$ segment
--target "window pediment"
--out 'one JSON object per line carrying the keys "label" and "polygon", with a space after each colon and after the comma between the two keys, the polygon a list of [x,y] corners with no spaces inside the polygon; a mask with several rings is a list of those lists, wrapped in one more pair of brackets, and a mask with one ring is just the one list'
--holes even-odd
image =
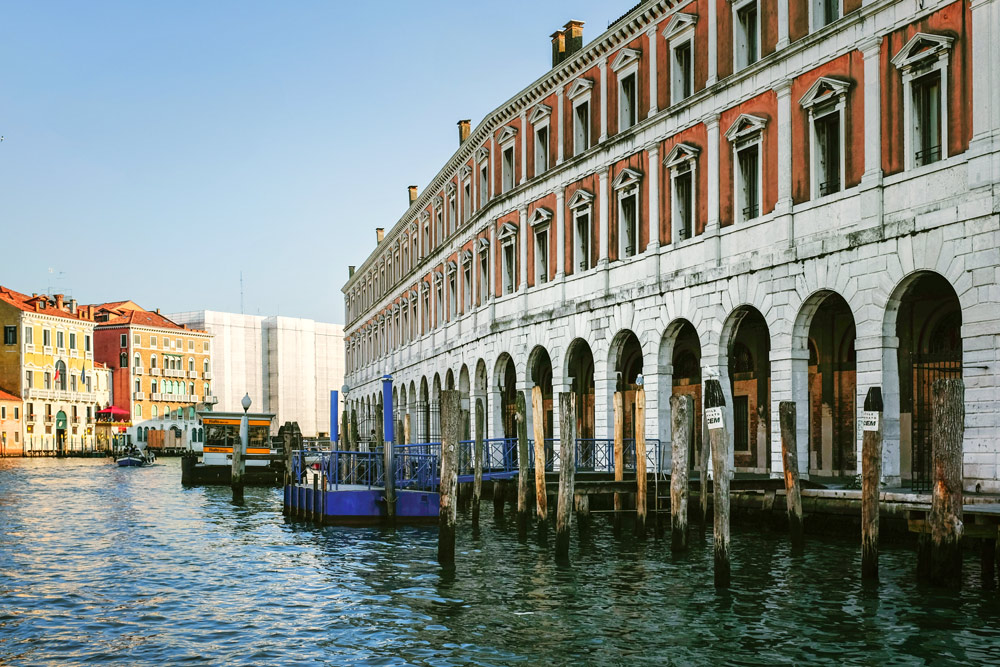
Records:
{"label": "window pediment", "polygon": [[490,243],[489,238],[482,237],[477,240],[477,247],[480,252],[485,252],[489,249]]}
{"label": "window pediment", "polygon": [[590,93],[594,86],[594,81],[588,78],[580,77],[573,82],[567,95],[570,99],[574,99]]}
{"label": "window pediment", "polygon": [[544,207],[538,207],[533,211],[528,220],[529,224],[534,228],[540,230],[546,227],[552,219],[552,212]]}
{"label": "window pediment", "polygon": [[550,117],[552,110],[550,106],[540,103],[533,107],[529,115],[529,122],[534,125],[547,119]]}
{"label": "window pediment", "polygon": [[582,188],[575,191],[574,195],[570,199],[567,206],[571,209],[578,209],[590,207],[594,199],[594,195]]}
{"label": "window pediment", "polygon": [[694,27],[698,18],[697,14],[679,13],[675,13],[667,23],[662,33],[663,37],[669,41],[672,38],[689,29]]}
{"label": "window pediment", "polygon": [[430,291],[430,282],[426,280],[421,282],[420,287],[421,292],[425,294]]}
{"label": "window pediment", "polygon": [[504,144],[513,140],[517,134],[517,128],[507,124],[500,132],[497,137],[497,143]]}
{"label": "window pediment", "polygon": [[476,150],[476,162],[481,164],[489,161],[489,150],[485,145]]}
{"label": "window pediment", "polygon": [[471,176],[472,171],[470,166],[466,164],[461,167],[460,172],[460,177],[462,181],[469,179]]}
{"label": "window pediment", "polygon": [[397,302],[392,305],[392,312],[397,315],[400,310],[400,304],[401,303]]}
{"label": "window pediment", "polygon": [[695,159],[700,152],[699,148],[693,145],[681,142],[675,145],[663,160],[664,165],[668,168],[672,168],[680,164],[688,162]]}
{"label": "window pediment", "polygon": [[844,97],[851,85],[851,82],[833,77],[819,77],[810,87],[800,100],[799,103],[804,108],[811,108]]}
{"label": "window pediment", "polygon": [[414,300],[416,300],[418,296],[418,292],[417,289],[411,289],[409,293],[409,299]]}
{"label": "window pediment", "polygon": [[641,180],[642,173],[630,168],[624,168],[616,177],[612,183],[612,189],[616,190],[621,190],[637,186]]}
{"label": "window pediment", "polygon": [[424,209],[426,210],[421,211],[419,218],[425,225],[429,223],[430,214],[428,210]]}
{"label": "window pediment", "polygon": [[443,281],[444,276],[443,269],[439,267],[438,269],[435,269],[432,275],[435,285],[440,285]]}
{"label": "window pediment", "polygon": [[623,48],[618,52],[611,65],[612,70],[616,72],[639,62],[641,55],[641,51],[637,49],[627,48]]}
{"label": "window pediment", "polygon": [[460,260],[463,265],[471,262],[472,258],[472,252],[469,250],[464,250],[460,255]]}
{"label": "window pediment", "polygon": [[408,227],[408,231],[412,234],[416,234],[418,230],[418,226],[416,222],[417,221],[412,221]]}
{"label": "window pediment", "polygon": [[457,266],[456,262],[452,260],[447,262],[445,266],[445,270],[449,275],[455,273],[457,270]]}
{"label": "window pediment", "polygon": [[409,304],[409,298],[406,296],[401,297],[401,298],[399,303],[401,307],[405,309]]}
{"label": "window pediment", "polygon": [[440,194],[433,197],[432,201],[433,209],[437,212],[441,211],[443,207],[443,198]]}
{"label": "window pediment", "polygon": [[446,195],[450,197],[454,195],[456,191],[456,186],[454,182],[449,181],[445,189]]}
{"label": "window pediment", "polygon": [[762,132],[767,123],[766,119],[756,116],[748,114],[741,114],[725,133],[726,138],[731,142],[758,134]]}
{"label": "window pediment", "polygon": [[891,60],[893,65],[902,70],[926,64],[947,54],[955,38],[948,36],[917,32]]}
{"label": "window pediment", "polygon": [[500,242],[511,242],[515,240],[519,230],[518,225],[512,222],[508,222],[501,225],[497,237]]}

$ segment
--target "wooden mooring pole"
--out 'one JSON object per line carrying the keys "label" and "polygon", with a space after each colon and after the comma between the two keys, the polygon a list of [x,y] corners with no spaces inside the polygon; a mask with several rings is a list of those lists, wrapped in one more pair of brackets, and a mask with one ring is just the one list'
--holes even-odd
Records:
{"label": "wooden mooring pole", "polygon": [[[619,391],[615,391],[613,398],[613,447],[614,477],[615,481],[622,481],[624,477],[624,451],[623,394]],[[613,506],[614,510],[613,523],[614,534],[620,537],[622,518],[622,494],[616,491],[613,496]]]}
{"label": "wooden mooring pole", "polygon": [[782,401],[779,405],[779,417],[783,466],[786,495],[786,503],[791,543],[794,551],[800,551],[804,545],[802,506],[799,479],[796,428],[797,423],[796,406],[794,401]]}
{"label": "wooden mooring pole", "polygon": [[645,391],[641,385],[636,392],[634,432],[635,436],[636,478],[637,482],[636,503],[636,515],[635,532],[638,537],[645,539],[646,535],[647,501],[647,487],[648,483],[647,470],[645,428]]}
{"label": "wooden mooring pole", "polygon": [[671,547],[673,551],[685,551],[688,545],[688,452],[693,432],[693,400],[691,396],[683,394],[676,394],[670,397],[672,458],[671,463],[670,497],[671,503]]}
{"label": "wooden mooring pole", "polygon": [[546,464],[545,444],[544,415],[542,388],[536,385],[532,390],[532,411],[533,417],[535,484],[536,506],[537,517],[540,522],[540,528],[544,528],[547,517],[547,501],[545,468]]}
{"label": "wooden mooring pole", "polygon": [[556,525],[556,562],[569,562],[569,553],[570,531],[573,510],[576,462],[575,463],[576,433],[575,394],[567,392],[559,393],[560,437],[560,465]]}
{"label": "wooden mooring pole", "polygon": [[[707,424],[704,413],[704,400],[701,421],[702,425],[698,464],[699,474],[699,492],[700,526],[701,534],[704,535],[707,522],[708,508],[708,473],[710,466],[710,461],[711,451],[708,438],[707,430]],[[696,414],[694,419],[699,419]]]}
{"label": "wooden mooring pole", "polygon": [[455,530],[457,515],[456,495],[457,487],[457,457],[462,423],[461,410],[461,392],[453,390],[441,391],[440,415],[442,428],[441,451],[439,530],[438,561],[442,567],[453,568],[455,564]]}
{"label": "wooden mooring pole", "polygon": [[484,444],[484,426],[485,418],[482,400],[477,398],[475,402],[475,425],[474,460],[474,481],[472,515],[472,526],[475,531],[479,528],[479,524],[482,484]]}
{"label": "wooden mooring pole", "polygon": [[239,438],[239,442],[234,442],[232,450],[231,485],[233,502],[240,503],[244,502],[244,483],[245,467],[244,454],[246,451],[248,436],[248,418],[245,412],[240,427]]}
{"label": "wooden mooring pole", "polygon": [[716,587],[729,587],[731,579],[730,546],[730,484],[729,455],[730,447],[728,430],[726,426],[726,402],[720,382],[715,379],[708,379],[705,384],[705,409],[708,432],[707,440],[711,448],[713,467],[713,517],[714,539],[714,579]]}
{"label": "wooden mooring pole", "polygon": [[881,477],[882,449],[882,423],[883,401],[880,387],[870,387],[864,402],[864,412],[862,418],[862,499],[861,515],[862,580],[878,581],[879,521],[879,501]]}
{"label": "wooden mooring pole", "polygon": [[921,535],[918,556],[918,574],[922,575],[933,585],[960,589],[962,576],[963,499],[962,476],[962,444],[964,432],[964,384],[962,380],[941,378],[932,384],[933,413],[932,432],[932,501],[928,521],[929,532]]}
{"label": "wooden mooring pole", "polygon": [[519,539],[526,540],[529,514],[528,506],[529,502],[530,484],[528,472],[528,461],[529,451],[527,442],[526,401],[523,391],[516,391],[516,422],[518,446],[518,484],[517,507],[517,519]]}

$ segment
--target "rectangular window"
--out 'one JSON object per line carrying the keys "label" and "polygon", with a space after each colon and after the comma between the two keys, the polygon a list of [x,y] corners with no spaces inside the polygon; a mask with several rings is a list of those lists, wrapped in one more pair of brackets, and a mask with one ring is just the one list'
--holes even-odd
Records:
{"label": "rectangular window", "polygon": [[740,220],[750,220],[759,216],[759,144],[753,143],[739,150],[737,154],[738,163],[737,168],[737,205],[738,211],[741,215]]}
{"label": "rectangular window", "polygon": [[70,389],[73,393],[77,391],[77,376],[75,375],[71,375],[70,378]]}
{"label": "rectangular window", "polygon": [[675,211],[674,223],[677,230],[678,239],[682,241],[692,237],[694,228],[693,193],[693,185],[692,172],[689,165],[678,165],[677,172],[673,179],[673,192]]}
{"label": "rectangular window", "polygon": [[449,235],[457,229],[457,202],[455,197],[453,194],[449,199],[449,203],[447,225],[447,230]]}
{"label": "rectangular window", "polygon": [[121,334],[120,337],[120,347],[123,348],[127,348],[128,343],[126,334]]}
{"label": "rectangular window", "polygon": [[137,347],[141,346],[141,338],[140,334],[134,334],[133,337],[133,347]]}
{"label": "rectangular window", "polygon": [[77,350],[77,345],[76,335],[74,332],[70,332],[69,337],[69,350]]}
{"label": "rectangular window", "polygon": [[92,351],[91,348],[91,336],[89,335],[85,335],[84,339],[85,345],[85,352],[87,352],[88,353]]}
{"label": "rectangular window", "polygon": [[33,378],[34,374],[31,370],[25,372],[25,382],[26,388],[30,389],[33,388]]}
{"label": "rectangular window", "polygon": [[480,261],[480,278],[479,282],[480,290],[477,303],[481,305],[485,302],[488,297],[488,292],[491,288],[489,285],[489,258],[488,253],[482,253]]}
{"label": "rectangular window", "polygon": [[480,208],[484,207],[489,200],[489,188],[488,165],[483,164],[480,171],[480,189],[479,194],[480,204]]}
{"label": "rectangular window", "polygon": [[7,419],[7,410],[6,406],[0,406],[0,419]]}
{"label": "rectangular window", "polygon": [[536,176],[542,174],[547,170],[549,161],[549,129],[547,125],[536,129],[535,136],[535,160],[534,167]]}
{"label": "rectangular window", "polygon": [[589,131],[590,125],[589,102],[584,102],[574,107],[574,156],[586,151],[589,147]]}
{"label": "rectangular window", "polygon": [[463,312],[467,313],[471,310],[472,300],[472,263],[470,262],[464,267],[463,286]]}
{"label": "rectangular window", "polygon": [[453,321],[457,315],[457,278],[454,273],[449,279],[448,287],[449,293],[449,304],[448,321]]}
{"label": "rectangular window", "polygon": [[638,244],[637,203],[638,194],[635,189],[620,197],[620,243],[622,257],[630,257],[636,255]]}
{"label": "rectangular window", "polygon": [[65,332],[61,331],[57,331],[56,335],[57,347],[59,349],[65,349]]}
{"label": "rectangular window", "polygon": [[463,222],[467,222],[471,213],[472,206],[471,183],[466,182],[463,187]]}
{"label": "rectangular window", "polygon": [[203,352],[207,353],[209,351],[210,347],[210,342],[208,341],[204,341],[203,344]]}
{"label": "rectangular window", "polygon": [[733,396],[734,406],[733,415],[734,421],[734,451],[749,451],[750,435],[749,412],[749,407],[748,396],[745,395],[741,396]]}
{"label": "rectangular window", "polygon": [[17,325],[5,325],[4,328],[4,345],[17,345]]}
{"label": "rectangular window", "polygon": [[740,70],[756,62],[759,56],[758,47],[758,21],[757,0],[751,0],[739,6],[734,5],[735,9],[735,43],[734,47],[735,57],[735,70]]}
{"label": "rectangular window", "polygon": [[580,271],[587,271],[590,267],[591,253],[590,247],[591,227],[590,215],[588,211],[577,213],[575,220],[576,240],[575,257],[576,265]]}
{"label": "rectangular window", "polygon": [[514,148],[515,147],[511,146],[503,150],[502,155],[502,192],[506,192],[510,190],[514,187],[514,171],[515,167]]}
{"label": "rectangular window", "polygon": [[43,329],[43,347],[51,347],[52,344],[51,339],[51,330],[47,329]]}
{"label": "rectangular window", "polygon": [[621,78],[619,85],[619,132],[625,131],[635,125],[637,121],[637,86],[636,84],[637,76],[634,72]]}
{"label": "rectangular window", "polygon": [[44,389],[48,390],[52,390],[52,378],[50,372],[44,372]]}
{"label": "rectangular window", "polygon": [[515,252],[513,243],[508,243],[503,248],[502,254],[503,258],[503,294],[509,294],[513,293],[515,286],[515,268],[514,264],[515,258],[514,252]]}
{"label": "rectangular window", "polygon": [[435,295],[435,327],[440,327],[443,321],[445,306],[443,298],[443,285],[439,284],[437,287]]}
{"label": "rectangular window", "polygon": [[813,20],[813,31],[817,30],[837,20],[840,12],[839,0],[812,0]]}
{"label": "rectangular window", "polygon": [[195,346],[194,341],[188,341],[188,351],[194,352]]}
{"label": "rectangular window", "polygon": [[157,345],[158,340],[156,336],[150,336],[150,347],[154,349]]}
{"label": "rectangular window", "polygon": [[692,44],[689,39],[673,49],[672,99],[674,103],[680,102],[693,94],[693,67]]}
{"label": "rectangular window", "polygon": [[535,234],[536,247],[535,247],[536,283],[537,285],[545,284],[548,280],[549,275],[548,250],[548,245],[547,241],[548,237],[547,231],[540,231]]}
{"label": "rectangular window", "polygon": [[[19,419],[19,409],[16,405],[13,410],[13,415],[15,420]],[[15,434],[15,442],[16,440],[16,432]]]}
{"label": "rectangular window", "polygon": [[935,71],[912,81],[913,132],[914,142],[914,166],[922,166],[936,162],[941,159],[942,138],[941,123],[941,72]]}
{"label": "rectangular window", "polygon": [[26,345],[33,345],[33,327],[27,325],[24,329],[24,341]]}
{"label": "rectangular window", "polygon": [[840,148],[840,111],[834,111],[814,120],[816,148],[816,153],[814,165],[816,172],[816,180],[819,196],[823,196],[840,191],[842,187],[840,176],[841,153]]}

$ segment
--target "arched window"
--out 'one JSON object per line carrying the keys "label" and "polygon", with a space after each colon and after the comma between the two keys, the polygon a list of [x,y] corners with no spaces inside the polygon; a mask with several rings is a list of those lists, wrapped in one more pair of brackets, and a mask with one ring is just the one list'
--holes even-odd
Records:
{"label": "arched window", "polygon": [[169,420],[171,415],[170,409],[165,407],[163,417],[164,420]]}
{"label": "arched window", "polygon": [[158,367],[157,364],[157,357],[154,353],[150,358],[150,368],[155,369]]}
{"label": "arched window", "polygon": [[190,371],[194,371],[195,369],[195,363],[193,357],[190,357],[188,361],[188,370]]}
{"label": "arched window", "polygon": [[134,357],[133,363],[133,367],[137,368],[142,366],[141,361],[140,355],[136,354]]}
{"label": "arched window", "polygon": [[[134,406],[134,417],[137,418],[142,418],[142,407],[139,403]],[[154,409],[155,411],[155,406]]]}
{"label": "arched window", "polygon": [[195,382],[194,384],[193,382],[189,384],[189,395],[194,395],[195,391]]}
{"label": "arched window", "polygon": [[[193,406],[188,407],[188,419],[193,421],[195,418],[195,410]],[[193,390],[193,384],[192,386],[192,392]]]}
{"label": "arched window", "polygon": [[151,408],[151,419],[152,417],[154,419],[158,417],[158,407],[154,404]]}
{"label": "arched window", "polygon": [[119,367],[122,368],[127,368],[128,366],[128,361],[127,354],[125,353],[121,353],[120,356]]}
{"label": "arched window", "polygon": [[210,385],[207,381],[204,385],[204,393],[207,397],[211,395]]}
{"label": "arched window", "polygon": [[151,393],[157,393],[158,384],[156,379],[152,379],[151,382]]}
{"label": "arched window", "polygon": [[210,372],[209,371],[209,361],[210,360],[206,359],[203,362],[203,371],[206,373]]}
{"label": "arched window", "polygon": [[55,373],[54,380],[55,378],[56,389],[63,391],[67,390],[67,372],[65,363],[60,360],[55,363]]}

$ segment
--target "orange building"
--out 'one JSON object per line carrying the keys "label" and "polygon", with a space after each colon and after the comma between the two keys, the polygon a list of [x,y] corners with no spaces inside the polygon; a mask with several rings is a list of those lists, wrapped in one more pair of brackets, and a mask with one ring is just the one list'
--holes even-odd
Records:
{"label": "orange building", "polygon": [[21,438],[21,422],[22,400],[16,396],[0,389],[0,457],[23,455],[23,442]]}

